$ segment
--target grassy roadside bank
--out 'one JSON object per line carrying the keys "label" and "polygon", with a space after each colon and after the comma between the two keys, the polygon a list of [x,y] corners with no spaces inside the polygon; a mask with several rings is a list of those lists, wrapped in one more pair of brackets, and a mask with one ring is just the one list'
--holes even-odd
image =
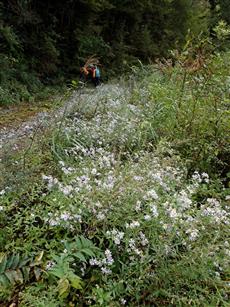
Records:
{"label": "grassy roadside bank", "polygon": [[165,67],[163,72],[143,67],[137,69],[128,81],[122,79],[119,84],[109,84],[97,89],[94,94],[87,96],[53,134],[44,139],[44,147],[35,144],[27,157],[26,169],[35,180],[27,189],[23,173],[17,182],[25,185],[20,190],[9,188],[1,192],[1,258],[0,265],[1,299],[2,307],[14,302],[22,306],[181,306],[228,306],[229,296],[229,222],[229,188],[221,176],[227,165],[220,155],[228,151],[229,110],[225,107],[229,97],[228,71],[227,66],[229,55],[215,57],[208,65],[214,71],[210,76],[206,70],[194,75],[186,74],[181,67]]}

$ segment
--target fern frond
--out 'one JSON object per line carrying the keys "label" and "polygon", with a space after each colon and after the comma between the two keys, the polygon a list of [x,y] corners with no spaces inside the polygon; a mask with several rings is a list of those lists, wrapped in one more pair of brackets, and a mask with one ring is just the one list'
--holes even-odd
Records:
{"label": "fern frond", "polygon": [[18,283],[22,284],[28,281],[30,277],[30,273],[34,273],[33,274],[37,280],[39,279],[42,272],[42,268],[39,268],[43,254],[43,251],[39,256],[34,259],[24,256],[20,256],[20,254],[13,254],[9,256],[7,256],[7,254],[2,253],[0,256],[0,286],[6,287],[10,285],[14,285]]}

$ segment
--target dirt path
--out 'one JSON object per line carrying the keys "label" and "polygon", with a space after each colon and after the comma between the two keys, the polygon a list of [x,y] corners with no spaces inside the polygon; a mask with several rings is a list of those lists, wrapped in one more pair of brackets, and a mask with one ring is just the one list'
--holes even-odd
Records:
{"label": "dirt path", "polygon": [[[53,124],[62,118],[62,116],[68,114],[76,106],[78,102],[82,100],[85,96],[92,95],[93,89],[83,89],[73,92],[69,98],[62,98],[54,105],[61,105],[60,107],[49,110],[45,110],[44,107],[42,111],[35,107],[26,106],[16,107],[10,109],[6,109],[0,110],[0,126],[0,159],[4,153],[9,150],[17,150],[24,146],[25,146],[26,140],[29,140],[34,137],[35,134],[39,134],[46,129],[52,127]],[[26,111],[24,110],[26,107]]]}

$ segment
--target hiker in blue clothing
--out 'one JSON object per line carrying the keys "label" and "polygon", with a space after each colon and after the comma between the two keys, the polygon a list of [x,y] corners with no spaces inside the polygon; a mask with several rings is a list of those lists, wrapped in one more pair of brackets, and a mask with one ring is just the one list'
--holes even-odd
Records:
{"label": "hiker in blue clothing", "polygon": [[101,76],[99,67],[97,66],[100,65],[99,62],[98,57],[97,59],[94,55],[87,59],[87,60],[84,66],[80,68],[80,78],[87,82],[87,80],[91,80],[95,86],[98,86],[100,83]]}
{"label": "hiker in blue clothing", "polygon": [[99,67],[95,65],[95,73],[94,82],[95,86],[98,86],[100,84],[100,80],[101,74],[100,76],[100,71]]}

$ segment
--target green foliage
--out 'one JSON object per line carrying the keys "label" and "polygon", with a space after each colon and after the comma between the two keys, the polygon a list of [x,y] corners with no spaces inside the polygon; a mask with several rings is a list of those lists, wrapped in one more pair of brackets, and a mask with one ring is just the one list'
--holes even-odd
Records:
{"label": "green foliage", "polygon": [[[137,64],[138,58],[146,63],[157,57],[167,56],[170,49],[181,49],[185,41],[186,34],[189,30],[194,37],[202,33],[208,33],[211,26],[215,25],[220,18],[228,22],[224,16],[219,16],[215,11],[210,9],[208,0],[197,1],[183,0],[170,1],[165,0],[160,3],[147,0],[143,1],[115,1],[111,0],[95,1],[67,1],[64,6],[60,0],[55,2],[41,3],[32,0],[28,1],[9,2],[5,1],[1,4],[1,11],[0,34],[2,38],[2,45],[0,58],[13,57],[15,63],[1,70],[1,75],[6,76],[2,88],[0,103],[4,105],[21,101],[34,100],[34,96],[42,90],[36,86],[38,82],[51,84],[57,82],[61,83],[79,76],[79,68],[89,55],[96,54],[100,57],[104,76],[112,76],[116,73],[126,72],[129,65]],[[223,15],[227,4],[223,1],[218,1]],[[215,22],[210,21],[210,13],[216,17]],[[9,80],[8,76],[14,69],[14,73]],[[17,94],[11,93],[14,87]],[[25,79],[30,79],[29,85]],[[25,77],[21,78],[21,71]]]}
{"label": "green foliage", "polygon": [[94,49],[98,56],[105,57],[108,53],[110,49],[109,45],[108,45],[103,41],[102,37],[90,36],[86,36],[88,37],[83,36],[79,41],[79,49],[78,51],[79,55],[81,58],[83,60],[93,54],[91,54]]}
{"label": "green foliage", "polygon": [[22,48],[19,37],[15,34],[13,29],[12,26],[6,26],[0,25],[0,35],[2,36],[3,40],[2,46],[1,46],[5,52],[17,56],[17,54],[20,50]]}
{"label": "green foliage", "polygon": [[[132,73],[120,78],[119,83],[103,85],[95,91],[86,91],[69,117],[61,120],[51,136],[43,144],[33,145],[27,156],[11,156],[6,167],[5,187],[0,192],[0,227],[0,247],[3,252],[0,263],[0,277],[2,285],[0,303],[10,302],[17,297],[19,306],[125,306],[227,306],[229,299],[229,198],[229,129],[229,72],[230,54],[217,52],[215,41],[202,34],[195,36],[196,31],[188,33],[182,52],[172,51],[173,59],[163,59],[152,65],[145,66],[141,61],[135,60],[137,50],[130,55],[131,39],[127,33],[133,28],[143,34],[144,40],[152,42],[149,24],[143,30],[139,27],[142,19],[134,14],[137,8],[144,14],[148,3],[151,13],[157,11],[175,15],[175,2],[163,1],[162,12],[154,2],[113,1],[113,8],[108,6],[106,12],[114,23],[110,10],[115,14],[117,8],[125,21],[115,33],[114,49]],[[80,1],[82,7],[90,8],[87,31],[91,28],[97,13],[102,17],[108,1],[101,1],[98,6],[95,1]],[[171,18],[159,35],[173,36]],[[107,40],[93,39],[91,34],[82,52],[86,54],[91,42],[102,44]],[[225,33],[227,26],[221,23],[215,30],[219,33]],[[15,65],[12,57],[8,56],[4,61],[6,66]],[[145,47],[142,57],[151,56],[151,48]],[[70,14],[68,22],[75,29],[74,19]],[[19,76],[28,84],[27,74]],[[42,251],[37,260],[33,261],[35,255]],[[78,86],[77,81],[72,81],[72,86]],[[105,36],[109,28],[102,31]],[[15,167],[12,177],[10,171]]]}
{"label": "green foliage", "polygon": [[54,261],[55,260],[56,264],[49,270],[49,274],[59,278],[58,279],[58,285],[57,289],[60,296],[64,298],[67,297],[72,287],[75,289],[81,290],[82,288],[82,281],[80,277],[75,274],[73,269],[70,268],[70,264],[71,258],[70,258],[64,254],[60,255],[62,256],[53,256]]}
{"label": "green foliage", "polygon": [[97,254],[99,254],[99,250],[93,243],[93,242],[88,239],[83,237],[84,236],[80,236],[74,239],[76,240],[73,242],[65,242],[65,247],[67,251],[68,254],[77,260],[79,260],[82,262],[87,262],[87,259],[91,257],[96,257]]}
{"label": "green foliage", "polygon": [[[120,305],[125,303],[129,306],[158,304],[171,305],[225,305],[228,300],[229,252],[228,224],[229,218],[229,187],[222,179],[227,178],[228,136],[226,132],[229,128],[228,95],[229,53],[219,54],[206,58],[194,69],[198,49],[209,43],[205,41],[200,42],[190,40],[182,54],[175,54],[175,66],[169,59],[149,67],[140,63],[132,68],[132,75],[118,85],[107,85],[80,101],[74,112],[55,131],[52,146],[55,150],[56,174],[50,175],[50,171],[45,171],[44,184],[30,190],[27,194],[14,195],[13,202],[3,195],[2,222],[9,230],[8,237],[12,242],[3,248],[14,250],[26,249],[28,253],[46,249],[46,278],[22,289],[22,302],[38,301],[45,302],[50,298],[53,305],[82,304],[94,306]],[[17,236],[23,230],[22,238]],[[38,293],[43,283],[44,289]],[[19,211],[14,214],[15,206]]]}
{"label": "green foliage", "polygon": [[10,296],[11,292],[16,285],[23,285],[29,282],[33,276],[37,281],[41,278],[42,270],[42,266],[41,268],[43,253],[42,251],[38,256],[34,258],[30,257],[23,256],[19,254],[13,254],[9,256],[5,253],[1,253],[0,258],[0,289],[2,294],[2,298],[0,295],[0,299],[6,299]]}

